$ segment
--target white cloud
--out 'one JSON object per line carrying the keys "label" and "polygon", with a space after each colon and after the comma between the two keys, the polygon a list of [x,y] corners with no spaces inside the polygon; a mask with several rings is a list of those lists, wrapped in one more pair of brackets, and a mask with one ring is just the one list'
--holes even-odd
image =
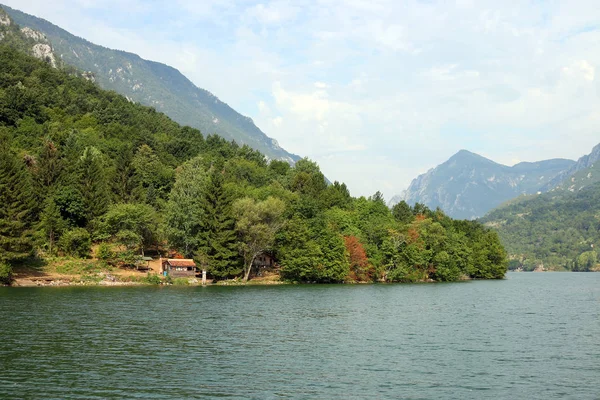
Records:
{"label": "white cloud", "polygon": [[595,69],[590,63],[585,60],[581,60],[573,63],[569,66],[562,69],[565,74],[570,76],[581,77],[586,80],[593,81],[595,77]]}

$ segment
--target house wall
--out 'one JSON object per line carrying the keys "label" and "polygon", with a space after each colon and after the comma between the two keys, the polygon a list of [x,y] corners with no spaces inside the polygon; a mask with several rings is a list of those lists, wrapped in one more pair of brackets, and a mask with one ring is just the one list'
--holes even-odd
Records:
{"label": "house wall", "polygon": [[186,277],[195,277],[196,272],[192,270],[190,271],[183,271],[171,270],[167,270],[167,274],[171,277],[173,278]]}

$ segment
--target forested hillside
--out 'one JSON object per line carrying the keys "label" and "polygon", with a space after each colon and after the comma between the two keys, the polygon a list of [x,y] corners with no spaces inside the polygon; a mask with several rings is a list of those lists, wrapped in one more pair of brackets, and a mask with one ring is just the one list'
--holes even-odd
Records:
{"label": "forested hillside", "polygon": [[546,268],[585,271],[596,268],[598,261],[596,249],[600,246],[600,183],[595,183],[576,191],[562,190],[516,199],[492,212],[480,221],[496,229],[511,258],[511,268],[523,268],[529,271],[541,265]]}
{"label": "forested hillside", "polygon": [[0,264],[4,281],[8,281],[10,268],[37,257],[67,256],[84,258],[95,257],[119,268],[135,264],[142,254],[175,252],[196,259],[214,278],[253,277],[249,267],[256,256],[268,252],[278,261],[282,279],[305,282],[455,280],[462,278],[501,278],[506,270],[506,254],[495,233],[477,222],[452,220],[439,211],[433,212],[419,204],[412,208],[402,201],[390,212],[379,192],[369,198],[352,198],[344,184],[327,185],[316,163],[303,158],[293,167],[282,161],[268,161],[259,152],[215,136],[203,136],[198,130],[180,126],[156,110],[132,103],[116,93],[101,90],[96,84],[5,46],[0,46]]}
{"label": "forested hillside", "polygon": [[0,15],[3,7],[15,22],[23,27],[31,28],[44,34],[54,49],[57,59],[82,71],[90,74],[102,88],[115,91],[139,103],[156,108],[181,124],[195,127],[209,134],[217,134],[229,140],[235,140],[260,151],[271,159],[281,159],[292,163],[301,158],[280,147],[274,139],[270,138],[255,125],[252,119],[242,115],[208,91],[198,87],[176,69],[164,64],[143,59],[136,54],[105,48],[78,37],[45,20],[0,4]]}

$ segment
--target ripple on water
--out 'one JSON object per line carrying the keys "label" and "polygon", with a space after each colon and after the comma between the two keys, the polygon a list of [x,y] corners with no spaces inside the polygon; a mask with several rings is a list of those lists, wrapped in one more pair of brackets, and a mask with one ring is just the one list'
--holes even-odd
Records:
{"label": "ripple on water", "polygon": [[359,399],[506,398],[598,398],[597,381],[600,371],[600,326],[598,306],[600,299],[600,274],[521,274],[502,281],[427,285],[396,285],[169,288],[0,288],[0,398],[120,399],[239,398],[271,399],[292,398]]}

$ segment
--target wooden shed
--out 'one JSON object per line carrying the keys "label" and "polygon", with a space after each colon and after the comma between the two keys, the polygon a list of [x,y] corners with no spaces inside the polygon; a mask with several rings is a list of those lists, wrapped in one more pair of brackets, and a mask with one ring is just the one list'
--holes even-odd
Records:
{"label": "wooden shed", "polygon": [[263,268],[270,269],[276,267],[277,265],[274,258],[270,255],[266,253],[264,253],[259,255],[254,259],[253,263],[253,267]]}
{"label": "wooden shed", "polygon": [[163,259],[161,266],[162,272],[165,276],[169,276],[174,278],[183,277],[195,277],[196,273],[196,265],[193,259]]}

